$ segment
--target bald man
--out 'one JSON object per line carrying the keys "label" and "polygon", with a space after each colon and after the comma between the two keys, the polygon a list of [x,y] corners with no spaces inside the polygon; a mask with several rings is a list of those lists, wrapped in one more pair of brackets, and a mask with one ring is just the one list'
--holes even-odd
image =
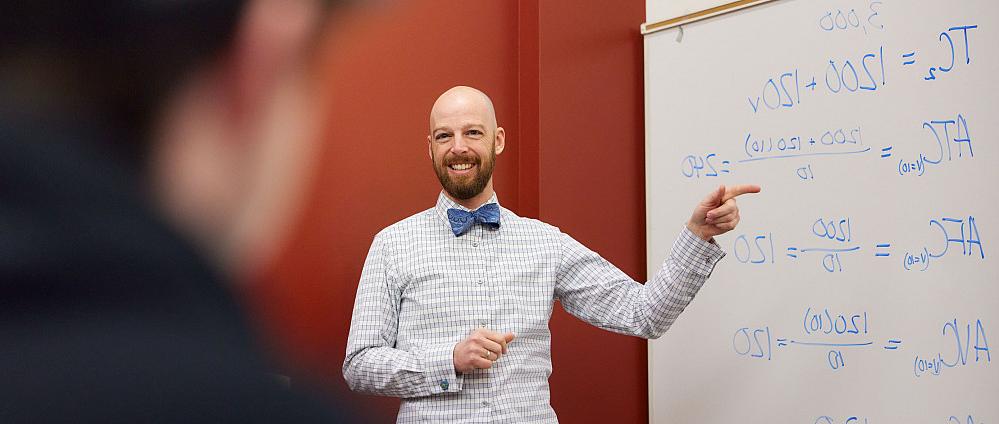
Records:
{"label": "bald man", "polygon": [[519,216],[500,206],[491,181],[496,158],[505,150],[505,131],[498,127],[492,102],[483,92],[469,87],[455,87],[440,95],[430,112],[429,155],[443,189],[434,207],[391,225],[375,236],[361,275],[342,374],[354,391],[403,398],[397,421],[401,423],[434,422],[558,422],[549,400],[548,378],[552,371],[548,322],[556,299],[567,312],[602,329],[645,338],[662,336],[695,295],[724,254],[713,241],[713,237],[734,229],[740,220],[734,197],[761,190],[756,186],[720,187],[698,204],[659,272],[644,286],[554,226]]}

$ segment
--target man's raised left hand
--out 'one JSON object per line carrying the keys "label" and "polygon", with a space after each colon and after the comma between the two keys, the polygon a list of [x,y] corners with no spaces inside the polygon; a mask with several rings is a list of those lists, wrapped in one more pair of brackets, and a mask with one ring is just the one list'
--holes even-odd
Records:
{"label": "man's raised left hand", "polygon": [[735,228],[740,220],[738,208],[736,204],[736,197],[745,194],[761,192],[761,187],[757,185],[736,185],[734,186],[721,186],[709,195],[697,205],[687,225],[689,230],[704,240],[709,241],[715,236],[728,232]]}

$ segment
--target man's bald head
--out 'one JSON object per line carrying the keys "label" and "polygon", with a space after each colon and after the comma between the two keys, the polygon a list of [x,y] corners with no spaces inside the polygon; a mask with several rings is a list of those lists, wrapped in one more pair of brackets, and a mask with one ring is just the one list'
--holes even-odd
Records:
{"label": "man's bald head", "polygon": [[435,102],[430,113],[430,132],[434,132],[441,118],[462,115],[478,115],[490,132],[496,131],[497,123],[494,106],[490,98],[480,90],[466,86],[456,86],[444,92]]}

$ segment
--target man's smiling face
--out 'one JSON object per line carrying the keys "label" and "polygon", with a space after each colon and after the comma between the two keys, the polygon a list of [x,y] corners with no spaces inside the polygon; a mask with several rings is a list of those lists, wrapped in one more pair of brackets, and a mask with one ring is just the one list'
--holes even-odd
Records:
{"label": "man's smiling face", "polygon": [[466,200],[481,194],[487,187],[491,187],[491,180],[497,154],[501,152],[503,140],[503,129],[496,126],[495,117],[491,104],[485,95],[473,89],[460,87],[448,91],[437,100],[431,113],[431,132],[428,137],[431,159],[436,174],[444,190],[455,199]]}

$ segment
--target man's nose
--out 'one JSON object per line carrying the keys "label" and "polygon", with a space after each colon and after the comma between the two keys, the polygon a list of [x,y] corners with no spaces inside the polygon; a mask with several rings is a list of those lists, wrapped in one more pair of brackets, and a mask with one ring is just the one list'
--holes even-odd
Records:
{"label": "man's nose", "polygon": [[454,142],[451,148],[451,150],[455,152],[459,152],[459,153],[468,151],[468,141],[464,137],[464,136],[459,134],[455,136]]}

